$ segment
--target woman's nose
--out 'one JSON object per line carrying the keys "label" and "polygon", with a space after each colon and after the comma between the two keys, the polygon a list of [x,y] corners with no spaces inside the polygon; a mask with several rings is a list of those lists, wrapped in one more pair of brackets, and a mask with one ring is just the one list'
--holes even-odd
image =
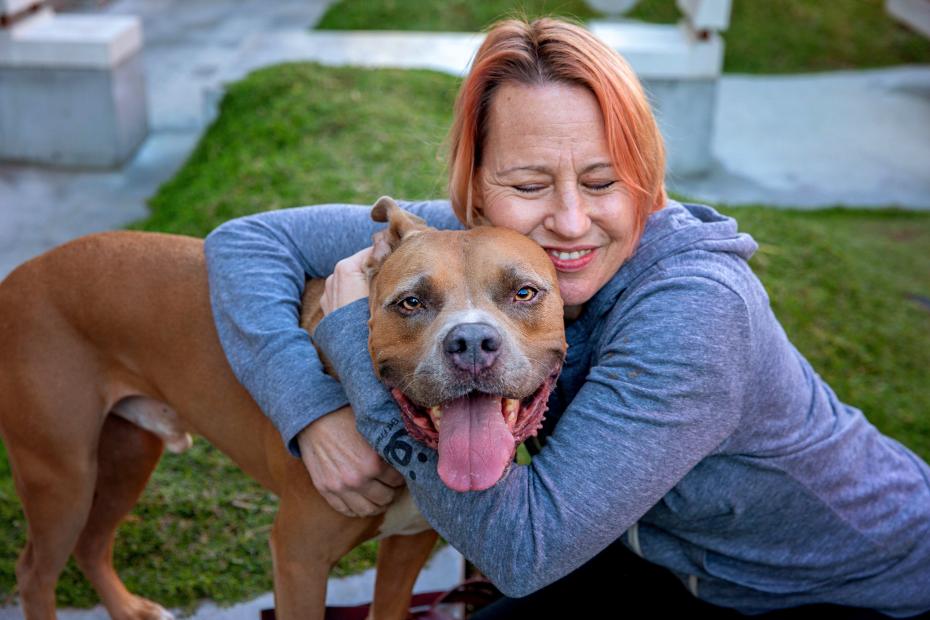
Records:
{"label": "woman's nose", "polygon": [[558,192],[551,212],[544,223],[549,230],[565,238],[579,238],[585,235],[590,228],[591,222],[585,201],[576,187]]}

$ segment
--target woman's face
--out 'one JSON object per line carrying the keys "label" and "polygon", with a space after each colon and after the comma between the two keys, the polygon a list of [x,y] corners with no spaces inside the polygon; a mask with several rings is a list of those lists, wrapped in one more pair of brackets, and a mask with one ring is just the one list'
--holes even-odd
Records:
{"label": "woman's face", "polygon": [[636,243],[634,205],[611,164],[601,113],[594,95],[583,87],[558,83],[535,86],[507,83],[498,88],[491,102],[486,142],[483,146],[483,160],[477,175],[476,207],[491,224],[512,229],[529,236],[546,250],[557,270],[567,317],[576,317],[582,306],[608,281],[631,254]]}

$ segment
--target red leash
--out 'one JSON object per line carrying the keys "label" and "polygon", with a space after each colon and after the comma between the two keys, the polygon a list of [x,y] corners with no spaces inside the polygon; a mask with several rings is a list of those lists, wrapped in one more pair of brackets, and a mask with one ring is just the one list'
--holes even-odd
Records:
{"label": "red leash", "polygon": [[[463,604],[471,611],[475,611],[489,604],[501,596],[500,592],[488,581],[481,579],[473,579],[463,583],[451,590],[443,592],[439,591],[412,595],[408,620],[450,620],[455,617],[445,606],[456,604]],[[327,606],[324,620],[366,620],[371,603],[354,606]],[[259,620],[276,620],[274,609],[262,609]]]}

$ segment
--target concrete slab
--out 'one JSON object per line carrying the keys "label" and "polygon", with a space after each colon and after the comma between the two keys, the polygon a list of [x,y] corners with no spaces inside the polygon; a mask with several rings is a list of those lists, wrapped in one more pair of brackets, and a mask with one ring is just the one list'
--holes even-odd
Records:
{"label": "concrete slab", "polygon": [[[415,593],[448,590],[464,581],[464,561],[461,555],[449,545],[435,553],[419,576],[414,588]],[[339,579],[331,579],[328,586],[327,605],[352,606],[371,601],[374,585],[374,569],[361,574]],[[203,603],[192,615],[187,616],[188,620],[257,620],[262,609],[274,607],[273,593],[267,593],[250,601],[227,607],[220,607],[211,602]],[[87,610],[58,610],[58,620],[108,620],[108,616],[102,606]],[[20,620],[23,614],[18,607],[0,608],[0,620]],[[173,611],[178,618],[184,617],[180,611]]]}
{"label": "concrete slab", "polygon": [[706,32],[700,38],[683,22],[676,24],[654,24],[631,21],[620,21],[594,20],[588,24],[591,31],[610,46],[620,52],[638,75],[643,79],[668,80],[700,80],[717,78],[721,72],[724,50],[723,38],[715,32]]}
{"label": "concrete slab", "polygon": [[930,38],[930,3],[925,0],[886,0],[885,6],[888,13],[903,23],[926,37]]}
{"label": "concrete slab", "polygon": [[334,66],[352,65],[356,66],[431,69],[459,76],[465,74],[472,58],[484,39],[484,33],[456,33],[353,31],[315,31],[305,32],[291,31],[278,34],[256,33],[241,48],[239,57],[229,65],[228,72],[223,77],[224,82],[238,79],[256,68],[288,61],[311,61]]}
{"label": "concrete slab", "polygon": [[36,66],[7,66],[0,60],[0,158],[4,161],[79,168],[113,169],[128,161],[148,133],[148,117],[146,109],[145,82],[139,55],[134,53],[119,64],[105,69],[76,69],[72,67],[55,68]]}
{"label": "concrete slab", "polygon": [[[239,58],[229,65],[233,72],[223,79],[236,79],[254,68],[291,60],[310,60],[329,65],[349,65],[373,67],[416,68],[432,69],[460,76],[465,74],[472,58],[484,39],[484,33],[372,31],[287,31],[276,33],[259,32],[241,49]],[[634,22],[593,21],[590,25],[591,30],[604,41],[621,51],[634,70],[649,79],[704,79],[716,77],[721,65],[724,44],[715,33],[705,39],[696,39],[683,26]]]}
{"label": "concrete slab", "polygon": [[129,165],[120,171],[102,173],[59,170],[28,166],[0,165],[0,279],[21,262],[59,244],[82,235],[122,227],[147,215],[145,200],[154,193],[160,184],[171,177],[195,145],[200,134],[189,132],[161,132],[148,139]]}
{"label": "concrete slab", "polygon": [[30,6],[34,4],[35,0],[0,0],[0,15],[14,15],[29,8]]}
{"label": "concrete slab", "polygon": [[0,32],[0,65],[19,67],[52,67],[58,69],[108,69],[121,63],[138,52],[142,44],[142,30],[138,19],[131,16],[112,16],[101,19],[98,15],[54,15],[49,12],[44,12],[14,24],[11,28]]}
{"label": "concrete slab", "polygon": [[873,206],[896,206],[915,209],[930,209],[930,65],[867,71],[838,72],[795,76],[761,76],[725,75],[719,83],[713,154],[718,164],[710,174],[699,178],[669,178],[672,190],[700,200],[735,204],[748,203],[816,208],[837,205],[856,207]]}

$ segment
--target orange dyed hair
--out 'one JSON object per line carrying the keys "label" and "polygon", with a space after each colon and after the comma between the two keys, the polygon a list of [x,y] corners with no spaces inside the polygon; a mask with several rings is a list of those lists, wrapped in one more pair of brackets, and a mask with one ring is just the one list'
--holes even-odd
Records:
{"label": "orange dyed hair", "polygon": [[650,213],[663,207],[666,199],[664,184],[665,153],[662,139],[641,84],[623,57],[580,26],[550,18],[541,18],[530,22],[514,19],[499,22],[492,27],[475,57],[469,74],[464,80],[457,97],[453,124],[450,131],[449,190],[452,206],[458,218],[469,227],[476,223],[473,195],[474,180],[482,159],[482,149],[486,139],[489,111],[495,91],[505,82],[536,86],[557,82],[583,86],[595,95],[603,117],[610,157],[619,179],[630,193],[637,210],[637,225],[641,232]]}

